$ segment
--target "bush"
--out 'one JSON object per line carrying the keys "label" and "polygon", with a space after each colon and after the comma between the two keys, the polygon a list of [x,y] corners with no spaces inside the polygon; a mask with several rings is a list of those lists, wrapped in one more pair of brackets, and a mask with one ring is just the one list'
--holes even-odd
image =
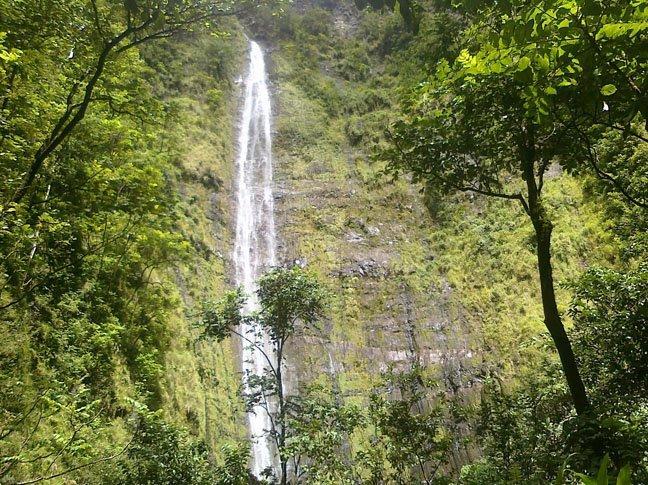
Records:
{"label": "bush", "polygon": [[134,440],[123,459],[116,464],[115,472],[107,482],[116,485],[126,483],[133,485],[183,485],[213,484],[216,480],[216,468],[210,463],[208,449],[204,442],[190,438],[184,430],[166,422],[160,412],[145,412],[139,415],[140,422],[135,432]]}

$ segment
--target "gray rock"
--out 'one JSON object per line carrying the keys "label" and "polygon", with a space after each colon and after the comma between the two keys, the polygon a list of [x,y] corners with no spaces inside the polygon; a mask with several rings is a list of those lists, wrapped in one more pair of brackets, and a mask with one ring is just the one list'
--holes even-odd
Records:
{"label": "gray rock", "polygon": [[346,240],[351,243],[359,243],[364,241],[363,237],[357,233],[353,231],[351,231],[346,235]]}
{"label": "gray rock", "polygon": [[332,275],[338,277],[348,277],[377,278],[385,277],[389,275],[389,271],[385,265],[372,259],[365,260],[362,260],[333,272]]}

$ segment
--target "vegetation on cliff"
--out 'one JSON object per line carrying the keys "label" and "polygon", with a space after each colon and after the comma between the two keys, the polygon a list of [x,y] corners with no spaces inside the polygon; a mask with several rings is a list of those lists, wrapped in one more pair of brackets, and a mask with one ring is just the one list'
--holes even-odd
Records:
{"label": "vegetation on cliff", "polygon": [[177,483],[212,482],[212,462],[221,447],[245,435],[239,425],[238,382],[230,346],[195,344],[193,301],[226,287],[225,256],[229,248],[226,221],[227,199],[218,195],[229,177],[233,148],[231,137],[236,109],[233,80],[245,47],[237,22],[223,15],[232,13],[230,3],[150,2],[146,3],[94,2],[0,2],[0,173],[0,319],[1,323],[0,392],[0,482],[15,483],[50,480],[68,483]]}
{"label": "vegetation on cliff", "polygon": [[[325,358],[332,358],[334,395],[349,404],[362,402],[392,372],[415,368],[446,390],[443,399],[429,389],[409,408],[416,415],[423,409],[443,405],[452,445],[436,478],[453,469],[465,483],[545,481],[561,476],[579,480],[569,469],[595,471],[607,451],[617,471],[629,463],[638,482],[645,477],[645,400],[630,397],[643,386],[634,367],[645,358],[645,341],[636,331],[645,324],[645,208],[645,132],[640,97],[632,85],[643,85],[643,5],[611,6],[591,2],[585,5],[554,2],[536,10],[524,3],[498,6],[475,3],[451,9],[439,2],[421,3],[418,33],[413,33],[395,12],[366,10],[358,17],[349,16],[343,4],[322,4],[298,14],[289,11],[281,22],[269,24],[265,35],[279,41],[274,57],[279,89],[278,138],[279,172],[286,194],[287,260],[307,261],[332,290],[331,329],[320,342],[327,354],[311,358],[326,370]],[[380,449],[368,433],[351,439],[337,451],[346,457]],[[409,180],[380,178],[385,173],[413,172],[431,214],[419,214]],[[614,287],[626,279],[628,299],[614,310],[598,299]],[[631,387],[611,395],[609,383],[631,377]],[[534,165],[524,172],[523,147],[535,151]],[[379,474],[386,481],[400,465],[397,459]],[[440,363],[429,353],[430,347],[446,352]],[[543,330],[543,320],[554,332],[554,344]],[[442,331],[430,331],[429,321],[441,321]],[[366,461],[354,462],[363,481]],[[620,364],[612,378],[606,359]],[[530,143],[519,142],[530,133],[539,135]],[[390,401],[408,394],[390,391]],[[378,358],[383,372],[371,364]]]}
{"label": "vegetation on cliff", "polygon": [[[535,2],[324,0],[282,2],[0,1],[0,483],[250,483],[244,411],[268,399],[280,465],[269,481],[311,483],[645,483],[648,479],[648,358],[647,175],[648,4],[644,1],[546,0]],[[282,261],[298,265],[275,269],[260,281],[261,312],[241,317],[242,294],[230,293],[231,199],[238,88],[246,47],[240,20],[267,46],[275,107],[276,203]],[[279,360],[264,376],[240,376],[235,335],[241,318],[251,318],[268,331]]]}

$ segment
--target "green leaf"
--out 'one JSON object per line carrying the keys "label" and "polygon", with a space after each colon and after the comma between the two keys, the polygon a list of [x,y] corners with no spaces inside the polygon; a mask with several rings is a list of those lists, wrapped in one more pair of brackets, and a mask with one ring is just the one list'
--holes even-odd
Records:
{"label": "green leaf", "polygon": [[629,34],[631,36],[635,36],[640,32],[648,30],[648,21],[640,21],[636,22],[622,22],[606,24],[600,29],[596,35],[596,41],[605,38],[614,39]]}
{"label": "green leaf", "polygon": [[520,59],[518,63],[518,68],[521,72],[522,71],[526,69],[530,66],[530,59],[527,57],[525,56],[521,58]]}
{"label": "green leaf", "polygon": [[575,475],[581,480],[582,484],[583,485],[598,485],[598,484],[597,480],[580,473],[576,473]]}
{"label": "green leaf", "polygon": [[536,59],[537,64],[540,68],[544,70],[548,70],[550,66],[550,64],[549,59],[545,56],[541,56]]}
{"label": "green leaf", "polygon": [[616,86],[612,84],[606,84],[608,85],[604,85],[601,89],[601,93],[605,96],[609,96],[615,93],[617,90]]}
{"label": "green leaf", "polygon": [[18,51],[14,49],[10,51],[8,51],[4,50],[0,51],[0,59],[6,62],[7,63],[12,63],[16,61],[20,58],[19,51]]}
{"label": "green leaf", "polygon": [[608,485],[608,480],[607,471],[610,461],[609,455],[607,453],[601,462],[597,476],[597,485]]}
{"label": "green leaf", "polygon": [[629,465],[627,465],[622,468],[621,469],[618,475],[616,483],[618,485],[631,485],[631,471]]}

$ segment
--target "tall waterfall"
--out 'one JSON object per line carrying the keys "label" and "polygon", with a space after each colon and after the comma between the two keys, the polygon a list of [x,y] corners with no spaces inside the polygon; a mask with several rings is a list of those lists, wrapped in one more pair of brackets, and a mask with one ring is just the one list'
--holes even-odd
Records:
{"label": "tall waterfall", "polygon": [[[259,306],[254,295],[256,280],[264,269],[276,265],[276,240],[274,219],[272,146],[271,131],[271,107],[264,62],[263,52],[257,43],[251,41],[249,70],[245,83],[245,99],[242,112],[239,139],[239,150],[237,162],[238,173],[237,216],[234,260],[236,271],[236,282],[250,298],[244,311],[251,312]],[[270,429],[270,420],[264,409],[258,406],[248,416],[249,431],[252,439],[252,470],[257,477],[265,468],[274,466],[274,448],[265,431]],[[244,341],[242,355],[243,374],[262,374],[268,363],[260,351],[251,349]],[[241,328],[243,335],[252,335],[254,328]]]}

